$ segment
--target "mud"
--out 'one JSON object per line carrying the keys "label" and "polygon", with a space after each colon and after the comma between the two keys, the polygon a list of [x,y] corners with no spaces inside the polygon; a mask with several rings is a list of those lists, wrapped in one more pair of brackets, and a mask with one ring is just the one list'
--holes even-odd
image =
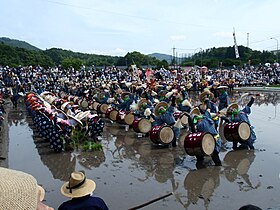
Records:
{"label": "mud", "polygon": [[[97,185],[94,195],[102,197],[106,202],[110,209],[128,209],[171,192],[175,194],[149,205],[142,209],[200,209],[211,209],[215,210],[236,209],[246,204],[253,204],[265,209],[280,209],[280,203],[279,199],[280,189],[279,175],[280,169],[280,147],[279,140],[280,126],[279,113],[280,107],[279,103],[280,93],[265,93],[262,99],[258,98],[252,107],[250,119],[257,135],[257,141],[255,145],[255,151],[232,151],[230,142],[225,144],[220,154],[222,161],[222,167],[212,166],[211,159],[206,159],[203,167],[196,165],[196,157],[188,156],[184,149],[184,138],[187,133],[186,129],[182,129],[179,145],[175,148],[165,148],[153,144],[148,137],[138,137],[132,128],[125,132],[125,127],[107,122],[102,137],[103,151],[86,152],[78,151],[56,154],[51,151],[48,144],[39,138],[31,119],[27,114],[23,105],[16,109],[12,108],[6,115],[7,122],[1,132],[1,145],[0,156],[3,157],[0,161],[1,166],[21,170],[32,174],[46,190],[45,202],[56,209],[63,202],[68,199],[60,194],[60,186],[69,178],[69,174],[75,170],[85,170],[87,177],[93,179]],[[239,94],[235,94],[232,98],[238,100]],[[246,105],[246,101],[240,101],[241,105]]]}

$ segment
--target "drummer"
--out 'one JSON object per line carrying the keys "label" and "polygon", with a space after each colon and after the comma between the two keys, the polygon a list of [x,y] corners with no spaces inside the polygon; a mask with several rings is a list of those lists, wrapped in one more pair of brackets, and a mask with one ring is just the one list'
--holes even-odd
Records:
{"label": "drummer", "polygon": [[218,92],[219,106],[218,105],[219,110],[221,110],[225,108],[227,108],[230,103],[230,99],[227,92],[228,86],[218,86],[217,88]]}
{"label": "drummer", "polygon": [[118,104],[115,104],[115,105],[119,110],[130,111],[130,105],[133,103],[134,99],[134,95],[129,92],[123,92],[121,95],[121,97],[117,98]]}
{"label": "drummer", "polygon": [[134,115],[138,117],[145,117],[144,112],[145,114],[145,110],[148,108],[152,113],[154,110],[154,108],[152,104],[149,100],[148,97],[146,98],[142,98],[138,103],[137,108],[134,112]]}
{"label": "drummer", "polygon": [[172,147],[176,147],[177,146],[177,142],[176,142],[180,135],[180,128],[174,126],[176,122],[174,117],[175,105],[175,100],[176,100],[175,96],[172,96],[172,102],[170,106],[165,102],[160,102],[155,108],[155,112],[156,116],[152,114],[151,116],[154,120],[152,126],[157,126],[166,124],[172,128],[174,132],[174,138],[172,141]]}
{"label": "drummer", "polygon": [[[221,139],[219,135],[217,130],[216,130],[214,122],[211,117],[210,113],[210,109],[208,106],[204,114],[202,115],[194,115],[193,120],[194,121],[189,120],[190,127],[191,132],[207,132],[211,133],[214,137],[216,141],[216,143],[214,151],[212,155],[212,159],[215,164],[215,166],[222,166],[221,161],[219,157],[219,154],[221,146]],[[202,162],[204,160],[204,156],[196,156],[197,160]],[[190,120],[191,116],[189,114],[188,117]]]}
{"label": "drummer", "polygon": [[214,95],[209,89],[205,89],[199,96],[199,99],[202,103],[198,106],[200,110],[200,111],[203,115],[206,110],[208,106],[210,110],[210,114],[214,116],[212,118],[215,124],[215,128],[218,129],[219,121],[219,117],[214,113],[217,113],[218,109],[216,105],[213,101]]}
{"label": "drummer", "polygon": [[[234,103],[230,105],[227,109],[227,119],[223,118],[221,118],[228,122],[247,122],[250,126],[250,138],[246,141],[242,142],[238,142],[241,144],[238,148],[241,149],[247,149],[254,150],[254,148],[253,144],[254,144],[256,139],[256,135],[250,122],[249,119],[248,115],[251,113],[251,107],[254,102],[255,98],[256,97],[252,96],[248,104],[241,110],[239,110],[239,108],[238,104]],[[238,141],[233,141],[233,149],[236,150],[237,148],[237,147]]]}

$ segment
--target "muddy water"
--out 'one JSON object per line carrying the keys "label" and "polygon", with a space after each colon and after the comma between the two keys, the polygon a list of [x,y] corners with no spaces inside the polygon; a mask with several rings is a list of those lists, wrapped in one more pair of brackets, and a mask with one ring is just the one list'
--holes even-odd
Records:
{"label": "muddy water", "polygon": [[[70,153],[55,154],[48,148],[48,144],[39,138],[32,122],[23,107],[11,111],[8,116],[9,124],[9,141],[8,164],[9,168],[18,169],[32,174],[46,190],[46,203],[56,209],[61,203],[68,199],[60,194],[60,186],[66,181],[73,170],[85,170],[87,176],[96,182],[97,188],[94,194],[103,198],[106,202],[110,209],[127,209],[141,204],[173,191],[173,195],[147,206],[142,209],[169,209],[211,209],[215,210],[236,209],[243,205],[250,203],[265,209],[280,209],[279,195],[280,191],[280,182],[279,178],[280,168],[280,124],[279,113],[280,107],[279,103],[280,93],[264,93],[265,97],[258,99],[252,107],[251,122],[255,127],[257,138],[255,145],[256,151],[231,151],[230,143],[226,144],[220,154],[223,166],[219,167],[211,166],[210,160],[206,159],[205,163],[210,165],[204,168],[197,169],[195,158],[187,155],[183,147],[184,137],[187,132],[186,128],[182,130],[179,146],[175,148],[162,148],[151,143],[149,137],[138,138],[132,129],[126,132],[124,127],[114,124],[107,123],[102,137],[103,151],[95,152],[85,152],[77,151]],[[232,97],[237,100],[240,94]],[[247,101],[238,101],[244,105]]]}

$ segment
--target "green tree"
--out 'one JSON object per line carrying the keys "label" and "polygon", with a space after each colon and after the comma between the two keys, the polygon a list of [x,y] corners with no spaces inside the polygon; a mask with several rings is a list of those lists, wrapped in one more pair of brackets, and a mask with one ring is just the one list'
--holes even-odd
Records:
{"label": "green tree", "polygon": [[61,66],[66,69],[71,68],[69,67],[73,67],[75,70],[79,70],[81,67],[83,63],[84,62],[80,59],[76,58],[73,58],[69,57],[71,58],[66,58],[62,61]]}

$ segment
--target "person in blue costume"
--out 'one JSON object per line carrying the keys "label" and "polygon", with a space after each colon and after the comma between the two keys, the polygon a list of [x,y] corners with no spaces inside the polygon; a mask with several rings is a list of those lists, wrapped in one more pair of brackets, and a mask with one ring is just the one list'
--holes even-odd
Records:
{"label": "person in blue costume", "polygon": [[256,135],[250,122],[248,115],[250,115],[251,111],[251,107],[254,102],[255,98],[256,97],[252,96],[248,104],[241,110],[239,108],[238,104],[234,103],[230,105],[227,109],[227,117],[225,117],[221,118],[227,122],[247,122],[250,126],[250,136],[248,140],[246,141],[233,141],[233,149],[238,149],[237,146],[239,142],[240,144],[239,149],[248,149],[254,150],[254,148],[253,144],[255,143],[256,139]]}
{"label": "person in blue costume", "polygon": [[100,103],[101,104],[106,104],[110,96],[109,92],[104,91],[99,93],[98,92],[97,97],[94,97],[96,101]]}
{"label": "person in blue costume", "polygon": [[127,92],[125,92],[121,94],[121,98],[118,99],[119,104],[116,104],[116,106],[119,110],[130,111],[130,106],[133,102],[134,101],[134,97],[131,93]]}
{"label": "person in blue costume", "polygon": [[216,105],[213,101],[214,95],[209,89],[205,89],[199,96],[199,99],[202,103],[198,106],[201,112],[203,115],[208,106],[209,107],[211,116],[212,115],[214,115],[212,118],[215,124],[215,128],[218,129],[219,121],[219,117],[216,115],[213,114],[216,114],[218,111],[218,109]]}
{"label": "person in blue costume", "polygon": [[187,91],[183,88],[181,88],[178,93],[176,101],[178,106],[178,110],[184,112],[190,112],[192,106],[191,105],[189,100],[188,99],[188,95]]}
{"label": "person in blue costume", "polygon": [[[155,108],[155,115],[152,114],[151,116],[154,120],[154,121],[151,126],[155,126],[167,124],[168,126],[172,127],[174,133],[174,137],[172,141],[172,147],[176,147],[177,145],[177,139],[179,138],[180,134],[180,127],[178,126],[174,126],[176,122],[173,114],[174,114],[176,103],[175,105],[175,100],[176,100],[175,96],[172,96],[171,102],[172,101],[170,106],[165,102],[160,102]],[[180,118],[184,116],[182,115],[181,115]]]}
{"label": "person in blue costume", "polygon": [[218,89],[218,96],[219,102],[218,109],[221,110],[225,108],[227,108],[230,103],[230,99],[226,90],[229,87],[225,86],[220,86],[216,89]]}
{"label": "person in blue costume", "polygon": [[71,198],[71,200],[64,202],[59,206],[58,210],[107,210],[109,209],[105,202],[102,198],[94,196],[91,195],[96,188],[96,184],[93,180],[89,179],[86,178],[85,173],[84,171],[75,171],[71,173],[71,175],[69,181],[63,184],[61,188],[61,193],[65,196]]}
{"label": "person in blue costume", "polygon": [[138,103],[138,110],[137,108],[134,112],[134,115],[138,117],[145,117],[145,115],[144,114],[146,109],[149,108],[152,113],[154,110],[154,108],[152,104],[148,98],[147,96],[146,98],[142,98]]}
{"label": "person in blue costume", "polygon": [[[201,132],[208,132],[213,135],[216,141],[215,147],[213,152],[211,156],[213,161],[215,164],[215,166],[220,166],[222,165],[221,162],[219,155],[220,150],[222,141],[221,140],[217,130],[215,127],[214,121],[212,119],[210,112],[210,107],[207,107],[207,108],[203,115],[194,115],[193,120],[192,120],[190,115],[186,115],[188,116],[190,129],[192,133]],[[197,161],[201,162],[204,160],[204,156],[200,156],[196,155]]]}

